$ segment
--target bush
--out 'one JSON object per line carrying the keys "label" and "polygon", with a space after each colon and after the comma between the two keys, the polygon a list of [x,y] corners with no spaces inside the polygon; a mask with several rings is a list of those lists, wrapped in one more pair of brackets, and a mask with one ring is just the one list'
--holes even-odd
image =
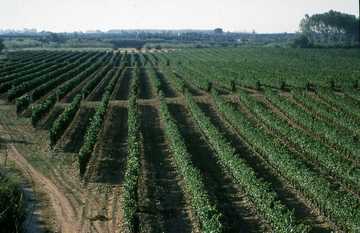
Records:
{"label": "bush", "polygon": [[19,114],[25,110],[31,103],[31,97],[27,95],[21,97],[16,99],[16,113]]}
{"label": "bush", "polygon": [[81,94],[78,94],[74,99],[72,102],[65,110],[57,119],[52,126],[49,132],[50,144],[51,147],[53,147],[63,134],[66,129],[70,124],[79,108],[81,103],[82,98]]}
{"label": "bush", "polygon": [[31,122],[34,127],[35,127],[38,122],[50,111],[53,106],[55,106],[57,99],[56,93],[55,93],[39,104],[38,104],[32,108]]}
{"label": "bush", "polygon": [[312,43],[310,41],[307,36],[303,35],[300,35],[299,37],[295,39],[292,45],[293,47],[298,48],[310,48],[312,47]]}
{"label": "bush", "polygon": [[23,199],[23,194],[20,189],[19,184],[15,179],[11,177],[7,177],[0,173],[0,226],[1,232],[6,233],[20,232],[22,227],[22,223],[24,222],[25,218],[25,205]]}

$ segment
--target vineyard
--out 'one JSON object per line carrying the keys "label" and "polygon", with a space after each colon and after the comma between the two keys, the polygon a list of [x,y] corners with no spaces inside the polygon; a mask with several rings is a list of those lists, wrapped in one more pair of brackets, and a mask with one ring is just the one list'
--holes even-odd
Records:
{"label": "vineyard", "polygon": [[[0,63],[1,128],[12,134],[7,146],[15,145],[28,161],[50,179],[65,195],[72,210],[73,232],[171,232],[175,233],[194,232],[214,233],[227,232],[268,232],[285,233],[360,232],[360,56],[358,50],[322,49],[224,48],[143,52],[93,51],[24,51],[10,52]],[[65,230],[60,223],[53,227]]]}

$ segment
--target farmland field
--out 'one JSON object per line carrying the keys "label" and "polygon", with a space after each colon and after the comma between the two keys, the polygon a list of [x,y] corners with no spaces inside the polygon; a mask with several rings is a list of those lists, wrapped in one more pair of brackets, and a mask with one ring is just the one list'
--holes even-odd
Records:
{"label": "farmland field", "polygon": [[0,62],[0,151],[23,175],[32,185],[39,203],[33,221],[43,229],[36,232],[171,232],[175,233],[194,232],[274,232],[278,233],[301,232],[360,232],[360,52],[356,49],[213,48],[209,49],[186,49],[170,51],[132,52],[106,51],[26,51],[10,52]]}

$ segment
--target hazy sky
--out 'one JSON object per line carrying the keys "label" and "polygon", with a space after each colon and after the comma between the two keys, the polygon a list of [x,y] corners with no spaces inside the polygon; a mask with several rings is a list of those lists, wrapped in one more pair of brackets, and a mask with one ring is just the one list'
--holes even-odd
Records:
{"label": "hazy sky", "polygon": [[65,31],[123,29],[211,29],[218,27],[233,31],[250,31],[254,29],[258,32],[295,32],[298,28],[299,22],[306,13],[310,14],[327,11],[331,9],[358,15],[358,0],[301,0],[297,1],[291,0],[0,0],[0,29],[13,28],[17,29],[28,28],[36,28],[40,30]]}

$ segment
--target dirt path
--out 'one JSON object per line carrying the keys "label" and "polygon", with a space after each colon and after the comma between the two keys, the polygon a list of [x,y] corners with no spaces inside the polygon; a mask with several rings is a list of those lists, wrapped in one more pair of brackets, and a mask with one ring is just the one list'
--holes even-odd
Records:
{"label": "dirt path", "polygon": [[75,233],[80,232],[80,227],[76,221],[77,217],[75,211],[67,198],[57,187],[54,183],[32,167],[24,157],[19,153],[14,145],[10,144],[9,156],[9,160],[13,161],[23,173],[29,176],[33,180],[35,184],[47,193],[50,202],[55,213],[56,221],[60,228],[62,233]]}
{"label": "dirt path", "polygon": [[[9,160],[17,166],[22,175],[31,181],[31,188],[40,195],[36,197],[40,207],[39,212],[35,214],[41,218],[41,226],[51,226],[55,232],[70,233],[87,233],[91,232],[112,233],[117,231],[109,231],[101,224],[102,220],[96,218],[102,210],[97,197],[87,191],[72,172],[72,168],[68,167],[64,164],[58,165],[49,159],[48,155],[42,154],[33,155],[34,149],[38,153],[48,153],[47,149],[41,152],[38,151],[39,147],[45,146],[34,137],[33,133],[35,132],[27,122],[22,125],[15,120],[17,127],[12,127],[15,123],[11,120],[7,120],[12,118],[12,114],[8,107],[2,106],[4,111],[9,112],[0,118],[0,127],[1,137],[5,139],[9,148]],[[39,166],[43,166],[44,172],[39,172],[38,167],[31,164],[34,162]],[[28,142],[28,148],[24,151],[21,143]],[[42,137],[43,132],[40,129],[37,136]],[[59,155],[58,160],[64,159]],[[69,157],[69,152],[65,154]]]}

